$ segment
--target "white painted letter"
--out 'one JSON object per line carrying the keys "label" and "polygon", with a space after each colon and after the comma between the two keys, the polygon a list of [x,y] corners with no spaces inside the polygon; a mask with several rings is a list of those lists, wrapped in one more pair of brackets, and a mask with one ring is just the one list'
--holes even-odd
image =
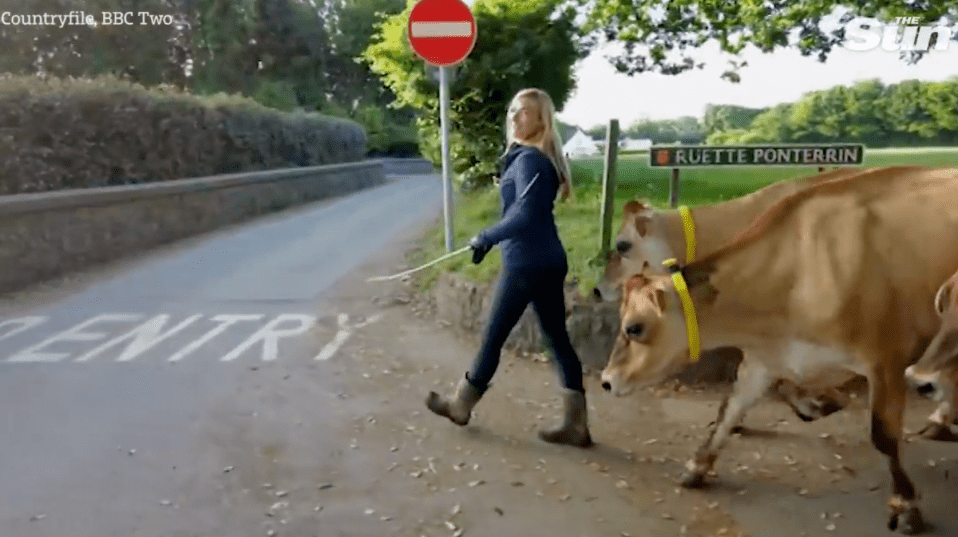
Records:
{"label": "white painted letter", "polygon": [[70,329],[45,340],[39,344],[22,351],[8,360],[10,362],[57,362],[69,356],[71,353],[37,353],[38,350],[57,341],[73,341],[77,342],[94,341],[104,338],[107,334],[92,332],[85,334],[82,330],[98,322],[108,321],[119,322],[135,322],[143,317],[139,314],[105,314],[93,318]]}
{"label": "white painted letter", "polygon": [[[282,314],[255,333],[231,352],[221,358],[221,361],[231,361],[237,358],[245,351],[261,340],[263,341],[263,348],[262,361],[268,361],[276,360],[278,353],[278,339],[284,337],[291,337],[304,333],[315,324],[316,320],[314,316],[293,314]],[[275,327],[286,321],[299,321],[298,327],[279,330]]]}
{"label": "white painted letter", "polygon": [[6,339],[45,322],[48,319],[45,317],[22,317],[24,318],[11,319],[0,323],[0,328],[4,327],[9,324],[20,324],[20,326],[14,328],[8,332],[0,335],[0,340]]}
{"label": "white painted letter", "polygon": [[162,341],[181,331],[203,315],[194,315],[163,334],[160,333],[170,316],[166,314],[161,314],[151,319],[142,325],[133,329],[125,334],[113,339],[77,358],[75,362],[84,362],[110,348],[118,345],[128,340],[132,340],[116,361],[122,362],[131,360]]}
{"label": "white painted letter", "polygon": [[338,317],[338,323],[339,329],[333,340],[329,343],[321,350],[320,354],[316,356],[315,360],[324,361],[332,357],[345,342],[351,334],[350,330],[363,327],[376,321],[380,318],[379,314],[373,315],[363,322],[350,327],[347,325],[348,319],[348,315],[342,312]]}
{"label": "white painted letter", "polygon": [[251,315],[228,315],[227,314],[214,316],[211,320],[223,323],[206,334],[182,349],[169,358],[170,362],[178,361],[184,358],[188,354],[192,352],[225,331],[231,326],[242,321],[254,321],[259,320],[265,316],[261,314]]}

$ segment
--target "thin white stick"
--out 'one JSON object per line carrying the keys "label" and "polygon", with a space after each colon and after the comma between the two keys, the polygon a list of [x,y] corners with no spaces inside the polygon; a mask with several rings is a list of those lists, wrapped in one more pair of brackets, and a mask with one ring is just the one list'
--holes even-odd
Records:
{"label": "thin white stick", "polygon": [[469,245],[458,250],[446,254],[436,259],[418,267],[399,273],[389,276],[382,276],[370,278],[365,281],[369,282],[391,280],[394,279],[399,278],[426,268],[442,261],[470,250]]}

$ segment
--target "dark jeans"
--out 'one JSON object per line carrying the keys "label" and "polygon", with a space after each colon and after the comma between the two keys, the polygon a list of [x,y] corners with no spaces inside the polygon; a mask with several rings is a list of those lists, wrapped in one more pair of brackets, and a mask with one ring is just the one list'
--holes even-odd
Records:
{"label": "dark jeans", "polygon": [[552,350],[566,388],[584,392],[582,365],[570,341],[565,322],[565,307],[563,287],[568,268],[561,267],[553,270],[530,272],[511,272],[504,269],[500,279],[490,313],[491,317],[482,346],[467,378],[472,385],[482,391],[487,388],[499,364],[502,346],[530,302],[532,303],[545,338]]}

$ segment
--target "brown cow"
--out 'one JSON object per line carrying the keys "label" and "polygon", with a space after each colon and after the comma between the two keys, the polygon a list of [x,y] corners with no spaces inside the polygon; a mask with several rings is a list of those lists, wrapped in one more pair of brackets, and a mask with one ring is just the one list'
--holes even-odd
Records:
{"label": "brown cow", "polygon": [[[845,408],[851,399],[843,388],[852,387],[853,381],[859,376],[840,373],[820,379],[817,385],[813,385],[810,378],[802,387],[786,379],[781,380],[773,385],[766,395],[787,405],[800,420],[807,422],[814,421]],[[615,296],[620,296],[619,288],[624,277],[624,272],[628,263],[623,261],[621,253],[613,249],[608,255],[604,273],[603,282],[609,284],[609,289],[615,288]],[[645,269],[644,274],[656,272]],[[608,297],[608,291],[604,291],[603,296]],[[741,429],[737,426],[733,431]]]}
{"label": "brown cow", "polygon": [[937,410],[929,419],[929,423],[921,433],[924,437],[936,440],[951,441],[958,441],[958,434],[952,430],[954,425],[958,425],[958,374],[958,295],[955,288],[958,283],[958,271],[941,286],[936,294],[934,304],[941,320],[940,328],[919,360],[906,369],[906,376],[912,385],[921,393],[932,395],[939,403]]}
{"label": "brown cow", "polygon": [[[695,260],[687,258],[687,238],[680,210],[659,210],[641,201],[633,200],[624,204],[622,225],[615,239],[615,261],[623,267],[621,271],[610,271],[608,267],[602,281],[592,291],[601,300],[614,301],[618,299],[619,289],[629,274],[666,274],[661,262],[672,258],[683,264]],[[807,187],[857,173],[858,169],[840,168],[797,179],[776,182],[746,195],[726,201],[696,206],[689,209],[693,228],[694,241],[693,257],[697,258],[709,254],[729,241],[774,203]]]}
{"label": "brown cow", "polygon": [[[633,200],[623,206],[623,224],[615,240],[616,248],[608,254],[602,279],[592,291],[599,300],[610,301],[617,300],[622,284],[631,274],[666,274],[662,262],[670,257],[687,264],[690,238],[685,228],[680,210],[660,211],[642,202]],[[777,182],[735,199],[689,208],[690,223],[692,227],[692,257],[707,255],[729,241],[758,215],[774,203],[809,186],[844,177],[857,173],[856,169],[840,168],[797,179]],[[775,383],[768,395],[786,404],[802,421],[813,421],[843,409],[850,402],[847,393],[835,387],[850,385],[857,375],[841,374],[825,378],[819,386],[799,386],[787,380]]]}
{"label": "brown cow", "polygon": [[[728,345],[746,349],[733,394],[725,400],[711,435],[689,463],[682,481],[686,487],[701,486],[730,430],[775,381],[786,378],[799,384],[830,371],[844,370],[866,376],[870,390],[872,444],[887,458],[893,484],[888,527],[906,533],[918,533],[923,527],[914,484],[902,468],[899,452],[906,392],[905,369],[928,344],[940,325],[932,302],[939,287],[958,267],[958,168],[910,167],[865,168],[858,173],[805,188],[773,205],[730,243],[678,270],[689,289],[681,294],[670,276],[637,276],[624,293],[621,309],[621,331],[602,376],[603,388],[622,395],[636,385],[657,383],[690,361],[692,327],[699,331],[702,349]],[[686,298],[695,310],[686,312]]]}

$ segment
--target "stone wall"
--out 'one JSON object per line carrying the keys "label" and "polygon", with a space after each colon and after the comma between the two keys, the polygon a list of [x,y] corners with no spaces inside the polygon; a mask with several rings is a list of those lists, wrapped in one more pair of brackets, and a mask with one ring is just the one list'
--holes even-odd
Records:
{"label": "stone wall", "polygon": [[431,174],[437,171],[431,162],[425,159],[417,158],[387,158],[382,160],[385,174],[408,174],[412,175],[417,174]]}
{"label": "stone wall", "polygon": [[308,202],[341,195],[383,184],[387,173],[407,173],[407,169],[427,170],[432,170],[431,164],[420,159],[388,159],[341,164],[274,170],[126,186],[0,196],[0,264],[5,268],[0,274],[0,292],[10,292],[70,272],[261,215]]}
{"label": "stone wall", "polygon": [[[583,363],[584,368],[592,374],[598,374],[605,366],[619,328],[618,303],[598,303],[580,296],[576,284],[569,282],[566,289],[567,325],[572,342]],[[478,284],[453,273],[442,273],[432,291],[430,301],[434,315],[459,334],[477,341],[483,333],[488,320],[494,282],[490,284]],[[742,356],[738,349],[722,348],[703,353],[699,362],[687,368],[675,378],[686,384],[708,384],[733,382]],[[544,349],[541,334],[533,308],[529,306],[507,340],[505,348],[521,353],[538,353]]]}

